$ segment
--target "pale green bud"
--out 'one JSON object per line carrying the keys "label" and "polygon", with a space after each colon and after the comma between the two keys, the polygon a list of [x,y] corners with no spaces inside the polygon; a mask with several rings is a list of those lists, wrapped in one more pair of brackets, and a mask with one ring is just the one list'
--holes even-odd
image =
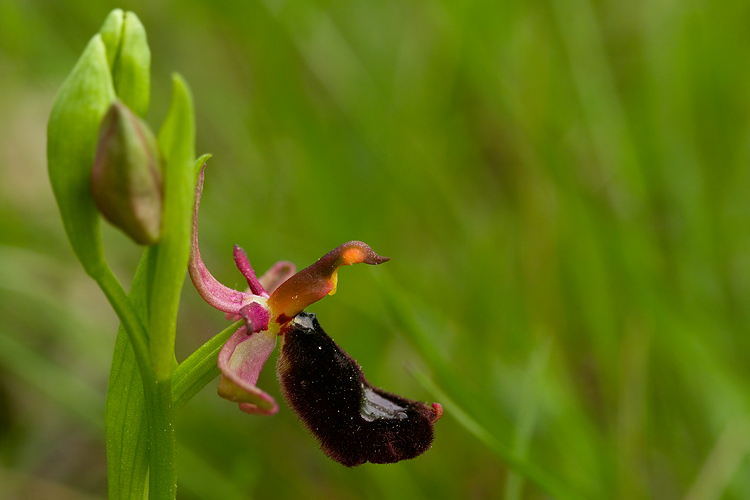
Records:
{"label": "pale green bud", "polygon": [[154,244],[159,240],[161,229],[163,188],[162,187],[162,171],[158,146],[155,138],[148,126],[120,101],[115,101],[103,119],[100,127],[97,150],[91,177],[92,194],[97,206],[104,217],[139,244],[148,245]]}

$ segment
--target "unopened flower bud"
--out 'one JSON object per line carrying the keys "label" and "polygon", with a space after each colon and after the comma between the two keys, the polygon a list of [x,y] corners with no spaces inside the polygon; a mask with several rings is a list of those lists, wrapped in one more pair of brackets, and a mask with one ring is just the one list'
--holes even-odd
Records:
{"label": "unopened flower bud", "polygon": [[139,244],[150,245],[158,241],[160,235],[162,206],[162,174],[158,146],[155,138],[149,127],[120,101],[115,101],[105,116],[100,127],[96,156],[92,172],[91,183],[93,197],[103,216]]}

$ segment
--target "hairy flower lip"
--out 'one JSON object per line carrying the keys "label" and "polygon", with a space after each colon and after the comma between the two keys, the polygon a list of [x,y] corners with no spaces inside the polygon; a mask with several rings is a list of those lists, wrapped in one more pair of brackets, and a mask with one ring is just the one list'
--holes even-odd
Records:
{"label": "hairy flower lip", "polygon": [[430,405],[386,391],[371,384],[357,362],[327,335],[314,314],[302,312],[283,327],[285,331],[277,364],[277,371],[285,399],[305,426],[318,440],[324,453],[332,459],[347,467],[355,467],[364,463],[392,463],[417,457],[431,448],[434,437],[434,424],[442,417],[443,409],[437,402]]}

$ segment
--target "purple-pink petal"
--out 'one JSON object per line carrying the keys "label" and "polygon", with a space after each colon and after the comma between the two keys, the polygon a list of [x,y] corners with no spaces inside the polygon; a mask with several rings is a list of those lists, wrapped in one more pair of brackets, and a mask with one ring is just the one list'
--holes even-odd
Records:
{"label": "purple-pink petal", "polygon": [[[257,280],[266,293],[265,297],[272,293],[281,284],[295,274],[296,269],[293,263],[286,261],[278,261]],[[228,321],[235,321],[241,319],[242,315],[235,313],[226,313],[225,316]],[[246,293],[251,289],[249,287]]]}
{"label": "purple-pink petal", "polygon": [[236,245],[234,247],[234,258],[237,267],[246,279],[248,283],[251,293],[267,298],[269,295],[264,289],[253,270],[246,253],[240,246]]}
{"label": "purple-pink petal", "polygon": [[270,294],[274,292],[281,284],[295,274],[296,270],[295,266],[293,263],[286,261],[279,261],[267,271],[259,278],[259,281],[267,293]]}
{"label": "purple-pink petal", "polygon": [[201,170],[196,188],[196,193],[193,216],[191,253],[189,263],[189,273],[195,287],[204,300],[212,306],[226,313],[238,315],[239,311],[248,295],[224,286],[214,278],[205,266],[202,260],[199,248],[197,227],[198,221],[198,212],[203,189],[204,171]]}
{"label": "purple-pink petal", "polygon": [[242,327],[229,339],[220,352],[218,358],[218,366],[222,374],[222,379],[219,386],[219,396],[240,403],[240,409],[248,413],[267,415],[275,414],[278,410],[278,406],[275,400],[265,392],[256,387],[260,372],[276,345],[277,336],[266,331],[257,332],[248,335],[246,327]]}
{"label": "purple-pink petal", "polygon": [[255,301],[240,309],[240,316],[245,320],[247,329],[249,333],[255,333],[267,329],[270,321],[270,310]]}

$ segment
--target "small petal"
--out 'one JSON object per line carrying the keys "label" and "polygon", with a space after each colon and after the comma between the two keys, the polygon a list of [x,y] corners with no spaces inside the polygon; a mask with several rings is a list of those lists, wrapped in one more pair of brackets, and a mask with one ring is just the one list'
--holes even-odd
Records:
{"label": "small petal", "polygon": [[240,316],[245,320],[248,333],[256,333],[268,329],[270,318],[270,311],[258,302],[252,302],[240,310]]}
{"label": "small petal", "polygon": [[277,263],[259,278],[261,284],[267,293],[271,294],[283,283],[295,274],[296,270],[293,263],[286,261],[281,261]]}
{"label": "small petal", "polygon": [[352,241],[343,244],[322,257],[314,264],[302,270],[282,283],[272,294],[268,301],[269,306],[273,312],[275,320],[280,324],[289,321],[306,307],[329,294],[335,294],[337,283],[337,271],[341,266],[362,263],[374,265],[386,262],[390,258],[378,256],[366,243],[358,241]]}
{"label": "small petal", "polygon": [[272,415],[278,412],[278,406],[274,399],[256,386],[259,375],[268,358],[275,348],[277,335],[265,331],[253,333],[248,335],[246,326],[234,333],[223,347],[218,357],[218,366],[222,374],[222,378],[219,385],[218,392],[221,397],[240,403],[240,410],[253,414]]}
{"label": "small petal", "polygon": [[[292,263],[285,261],[278,262],[258,279],[259,284],[266,293],[266,297],[276,289],[279,285],[285,281],[295,273],[295,267]],[[225,318],[230,321],[236,321],[243,317],[239,314],[231,313],[225,313]],[[250,286],[244,291],[248,294],[251,290]],[[237,252],[235,248],[235,257],[237,261]],[[241,265],[238,262],[238,267]]]}
{"label": "small petal", "polygon": [[391,463],[416,457],[430,448],[433,440],[433,425],[442,416],[443,410],[439,404],[428,405],[413,401],[372,386],[366,379],[358,364],[336,344],[323,330],[313,314],[301,313],[286,328],[282,337],[282,346],[277,368],[285,398],[311,433],[318,439],[324,452],[332,459],[348,467],[357,466],[368,461],[374,463]]}
{"label": "small petal", "polygon": [[264,289],[264,288],[257,278],[255,273],[250,263],[246,253],[240,246],[236,245],[234,247],[234,257],[236,265],[247,281],[251,293],[267,298],[269,295]]}

